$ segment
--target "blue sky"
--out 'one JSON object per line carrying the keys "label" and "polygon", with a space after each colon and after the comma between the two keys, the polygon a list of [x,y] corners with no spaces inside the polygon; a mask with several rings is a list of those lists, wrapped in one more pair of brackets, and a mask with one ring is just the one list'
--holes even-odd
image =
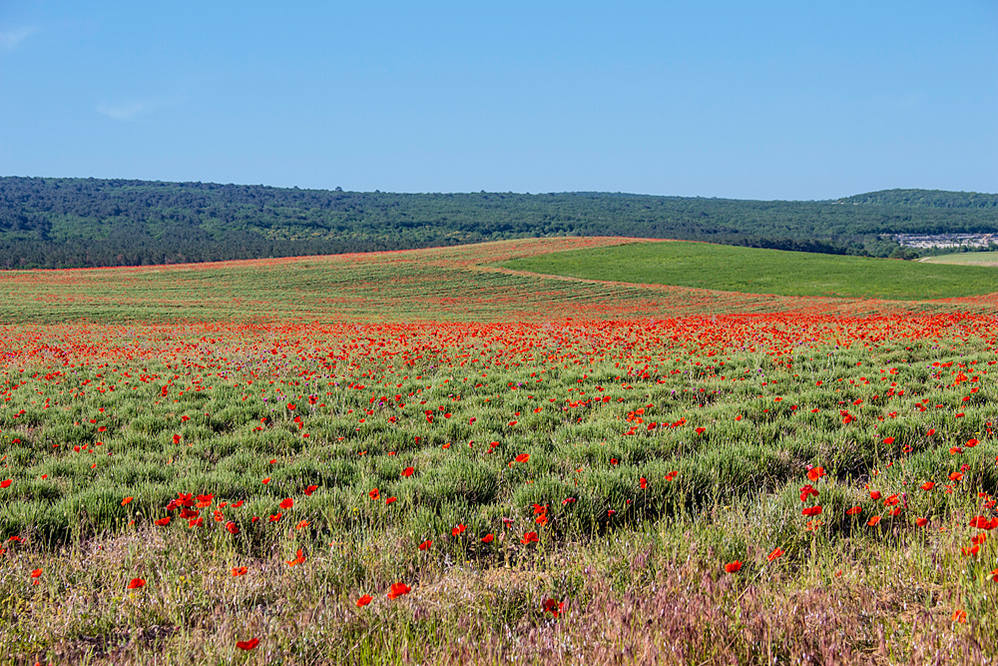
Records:
{"label": "blue sky", "polygon": [[917,187],[998,192],[998,0],[781,2],[402,2],[59,2],[0,0],[0,175],[115,177],[392,191],[555,191],[590,190],[751,198],[827,198],[889,187]]}

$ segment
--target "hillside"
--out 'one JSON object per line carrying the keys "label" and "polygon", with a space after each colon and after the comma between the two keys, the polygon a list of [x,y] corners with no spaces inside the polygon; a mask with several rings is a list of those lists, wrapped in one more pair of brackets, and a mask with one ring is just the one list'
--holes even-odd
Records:
{"label": "hillside", "polygon": [[955,208],[972,209],[998,209],[998,194],[993,194],[970,192],[957,192],[938,190],[910,189],[890,189],[856,195],[837,200],[837,202],[870,205],[921,207],[944,208],[951,209]]}
{"label": "hillside", "polygon": [[[598,193],[517,194],[507,193],[428,194],[367,193],[257,186],[117,180],[0,177],[0,268],[71,267],[159,264],[428,247],[524,237],[576,235],[606,235],[697,240],[760,247],[877,256],[888,256],[898,245],[881,235],[892,233],[948,233],[998,230],[998,213],[991,207],[903,205],[897,202],[917,199],[916,195],[880,201],[876,192],[869,201],[846,207],[842,202],[760,201]],[[957,199],[961,196],[997,196],[942,193]]]}

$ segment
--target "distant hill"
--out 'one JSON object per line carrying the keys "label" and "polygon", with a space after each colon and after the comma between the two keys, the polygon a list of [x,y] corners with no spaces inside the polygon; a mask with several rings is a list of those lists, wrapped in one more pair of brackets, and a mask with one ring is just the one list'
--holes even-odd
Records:
{"label": "distant hill", "polygon": [[890,189],[860,194],[837,200],[838,203],[866,204],[893,206],[948,208],[971,208],[998,209],[998,194],[991,194],[971,192],[957,192],[938,190],[908,189]]}
{"label": "distant hill", "polygon": [[736,245],[887,257],[899,247],[884,235],[895,233],[950,233],[998,231],[998,210],[993,206],[928,204],[923,201],[956,202],[976,197],[997,200],[998,196],[922,190],[889,190],[833,201],[761,201],[583,192],[543,194],[487,193],[441,194],[407,194],[128,180],[0,177],[0,268],[136,265],[427,247],[520,237],[563,235],[612,235],[699,240]]}

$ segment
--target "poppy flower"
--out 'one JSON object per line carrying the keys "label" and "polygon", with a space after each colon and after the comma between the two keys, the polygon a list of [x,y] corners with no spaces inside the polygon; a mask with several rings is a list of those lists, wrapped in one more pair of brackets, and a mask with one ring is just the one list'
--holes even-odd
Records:
{"label": "poppy flower", "polygon": [[310,485],[304,490],[304,494],[307,496],[311,496],[312,495],[314,491],[318,489],[318,485]]}
{"label": "poppy flower", "polygon": [[378,488],[373,488],[375,489],[370,490],[368,494],[372,500],[378,500],[380,496],[380,492]]}
{"label": "poppy flower", "polygon": [[141,578],[134,578],[129,581],[127,588],[130,589],[137,589],[143,587],[146,583],[145,579]]}
{"label": "poppy flower", "polygon": [[225,525],[226,530],[230,533],[234,535],[238,535],[240,530],[237,524],[232,521],[228,521]]}
{"label": "poppy flower", "polygon": [[846,510],[846,515],[856,515],[862,512],[862,507],[859,506],[855,506],[851,508]]}
{"label": "poppy flower", "polygon": [[919,527],[923,527],[928,523],[928,519],[923,517],[920,517],[916,519],[916,525]]}
{"label": "poppy flower", "polygon": [[870,498],[873,500],[878,500],[882,497],[882,493],[879,491],[870,491]]}
{"label": "poppy flower", "polygon": [[927,481],[921,485],[921,488],[926,491],[930,490],[934,487],[935,483],[931,481]]}
{"label": "poppy flower", "polygon": [[414,472],[414,468],[410,466],[404,469],[401,474],[404,477],[410,477],[412,476]]}
{"label": "poppy flower", "polygon": [[256,648],[260,641],[260,638],[253,638],[246,641],[237,641],[236,645],[239,649],[248,651]]}
{"label": "poppy flower", "polygon": [[821,514],[823,510],[821,505],[817,505],[812,507],[807,507],[802,510],[802,515],[810,517],[811,516],[815,516]]}
{"label": "poppy flower", "polygon": [[452,536],[458,536],[466,530],[466,526],[464,524],[460,524],[452,529]]}
{"label": "poppy flower", "polygon": [[283,514],[279,512],[279,513],[271,515],[270,514],[269,521],[270,523],[279,522],[281,519]]}
{"label": "poppy flower", "polygon": [[564,602],[559,602],[552,598],[548,598],[543,602],[542,607],[545,612],[551,613],[552,616],[558,617],[564,606]]}
{"label": "poppy flower", "polygon": [[820,478],[827,475],[824,468],[819,466],[820,467],[813,467],[808,470],[807,476],[810,481],[816,481]]}
{"label": "poppy flower", "polygon": [[239,567],[232,567],[231,572],[232,577],[237,577],[242,576],[246,574],[248,570],[246,566]]}
{"label": "poppy flower", "polygon": [[487,543],[485,544],[491,543],[494,539],[494,534],[490,533],[486,535],[481,539],[482,544],[483,543]]}
{"label": "poppy flower", "polygon": [[129,496],[124,498],[121,501],[121,506],[127,505],[129,503],[133,500],[133,497]]}
{"label": "poppy flower", "polygon": [[171,516],[167,516],[156,520],[155,523],[158,526],[165,526],[169,524],[171,520]]}
{"label": "poppy flower", "polygon": [[428,539],[418,545],[418,549],[422,551],[425,551],[429,549],[432,545],[432,540]]}
{"label": "poppy flower", "polygon": [[372,595],[365,594],[358,598],[356,602],[356,607],[363,607],[371,603],[373,599]]}
{"label": "poppy flower", "polygon": [[517,455],[514,462],[520,463],[524,463],[528,461],[531,455],[526,453],[522,453]]}
{"label": "poppy flower", "polygon": [[294,500],[291,498],[287,498],[282,500],[280,504],[280,508],[284,509],[288,509],[292,508],[294,504]]}
{"label": "poppy flower", "polygon": [[263,485],[264,484],[269,484],[269,483],[271,479],[270,477],[267,477],[262,480]]}
{"label": "poppy flower", "polygon": [[0,488],[4,489],[9,487],[12,483],[12,479],[5,479],[7,480],[0,481]]}
{"label": "poppy flower", "polygon": [[298,549],[296,555],[297,555],[295,559],[286,561],[289,566],[295,566],[303,563],[307,560],[301,549]]}
{"label": "poppy flower", "polygon": [[742,562],[737,560],[732,562],[725,564],[724,568],[727,573],[734,573],[739,571],[742,567]]}
{"label": "poppy flower", "polygon": [[387,595],[387,599],[394,599],[400,596],[402,596],[410,592],[411,588],[407,585],[401,582],[392,583],[390,590]]}
{"label": "poppy flower", "polygon": [[875,515],[870,518],[867,523],[868,526],[876,526],[881,520],[881,516],[877,515]]}
{"label": "poppy flower", "polygon": [[785,551],[778,547],[766,556],[769,561],[774,561],[780,557],[785,554]]}
{"label": "poppy flower", "polygon": [[524,534],[521,540],[521,543],[526,544],[532,543],[539,542],[539,538],[537,532],[533,531]]}
{"label": "poppy flower", "polygon": [[34,570],[33,570],[30,575],[31,578],[35,579],[39,578],[42,574],[43,573],[43,569],[39,568]]}

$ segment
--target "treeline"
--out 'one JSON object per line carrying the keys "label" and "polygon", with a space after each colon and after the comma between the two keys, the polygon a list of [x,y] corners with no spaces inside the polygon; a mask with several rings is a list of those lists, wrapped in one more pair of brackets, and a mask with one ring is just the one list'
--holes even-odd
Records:
{"label": "treeline", "polygon": [[573,235],[615,235],[686,239],[770,248],[880,256],[900,253],[889,233],[950,233],[998,231],[998,208],[972,203],[998,196],[917,190],[895,190],[824,202],[758,201],[600,193],[519,194],[511,193],[408,194],[149,181],[0,177],[0,268],[137,265],[426,247],[530,236]]}

